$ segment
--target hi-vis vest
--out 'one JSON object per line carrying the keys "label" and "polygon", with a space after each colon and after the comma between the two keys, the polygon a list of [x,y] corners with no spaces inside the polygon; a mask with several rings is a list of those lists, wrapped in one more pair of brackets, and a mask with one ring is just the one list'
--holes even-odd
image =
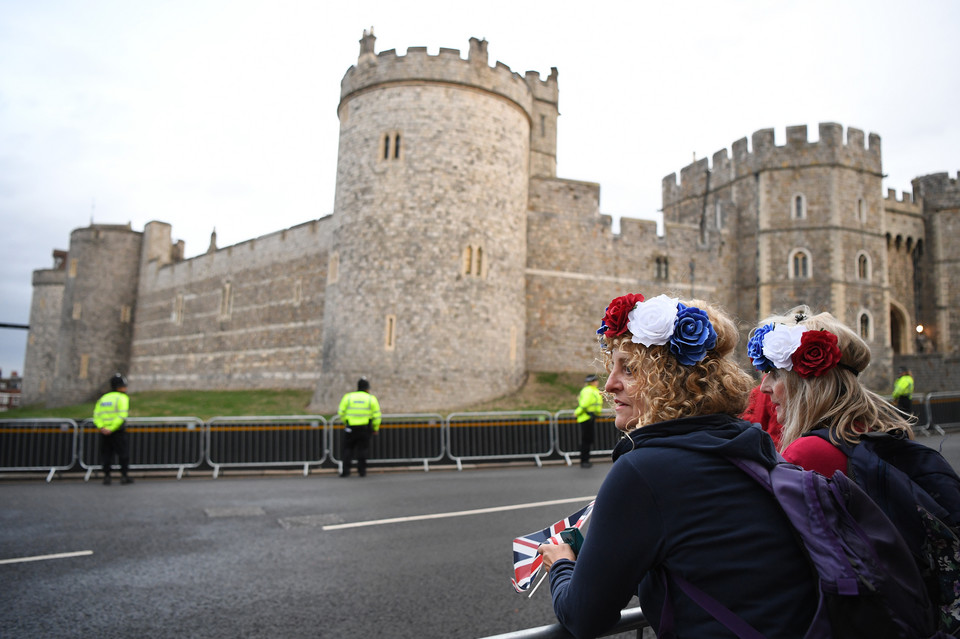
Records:
{"label": "hi-vis vest", "polygon": [[602,396],[598,389],[591,384],[588,384],[581,389],[578,400],[578,406],[575,413],[578,423],[586,421],[592,417],[598,416],[602,412],[603,406],[603,401]]}
{"label": "hi-vis vest", "polygon": [[106,429],[112,431],[116,431],[126,421],[129,411],[129,397],[124,393],[116,391],[112,391],[102,396],[97,402],[94,410],[93,419],[95,426],[99,429]]}
{"label": "hi-vis vest", "polygon": [[354,391],[344,395],[341,400],[338,412],[340,418],[346,426],[363,425],[370,424],[374,431],[378,430],[381,422],[381,411],[377,398],[366,391]]}

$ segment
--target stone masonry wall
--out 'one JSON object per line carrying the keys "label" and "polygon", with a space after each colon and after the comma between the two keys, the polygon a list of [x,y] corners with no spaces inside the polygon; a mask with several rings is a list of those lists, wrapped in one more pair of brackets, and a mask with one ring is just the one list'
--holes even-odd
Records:
{"label": "stone masonry wall", "polygon": [[327,270],[330,218],[323,218],[177,263],[160,266],[151,261],[142,279],[133,344],[131,374],[138,390],[248,388],[312,388],[318,376],[318,358]]}
{"label": "stone masonry wall", "polygon": [[61,327],[62,306],[66,276],[66,270],[50,270],[34,270],[32,282],[33,286],[29,323],[30,328],[26,347],[22,394],[22,405],[39,404],[47,402],[52,388],[56,364],[57,349]]}

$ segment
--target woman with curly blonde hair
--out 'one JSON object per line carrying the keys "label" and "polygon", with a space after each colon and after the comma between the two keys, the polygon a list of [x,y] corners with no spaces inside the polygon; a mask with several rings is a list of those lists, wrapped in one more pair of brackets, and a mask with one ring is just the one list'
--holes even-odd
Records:
{"label": "woman with curly blonde hair", "polygon": [[803,637],[815,611],[818,589],[802,549],[785,514],[768,491],[728,459],[746,458],[771,468],[779,460],[771,439],[759,428],[737,417],[745,408],[753,380],[730,359],[739,338],[734,322],[720,309],[701,301],[682,302],[662,294],[647,301],[640,293],[615,298],[607,308],[598,335],[607,373],[605,391],[616,412],[615,425],[625,435],[612,454],[615,460],[597,496],[587,536],[577,556],[567,544],[544,544],[539,551],[549,572],[554,609],[560,622],[576,637],[596,637],[610,628],[633,595],[638,595],[645,615],[660,636],[716,637],[732,635],[715,617],[679,591],[678,584],[692,584],[767,637]]}
{"label": "woman with curly blonde hair", "polygon": [[901,431],[909,438],[913,438],[912,426],[896,408],[861,384],[859,376],[871,361],[870,348],[857,334],[828,312],[811,316],[809,308],[800,306],[781,316],[769,317],[753,330],[748,345],[748,354],[758,370],[766,373],[760,387],[761,391],[769,395],[783,429],[780,445],[784,458],[791,462],[829,477],[837,470],[847,471],[847,458],[838,447],[819,437],[803,437],[807,432],[826,427],[831,441],[857,444],[862,433]]}

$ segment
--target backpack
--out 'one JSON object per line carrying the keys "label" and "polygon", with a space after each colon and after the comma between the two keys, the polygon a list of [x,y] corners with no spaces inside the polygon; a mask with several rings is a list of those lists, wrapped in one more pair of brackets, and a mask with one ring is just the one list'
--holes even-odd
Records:
{"label": "backpack", "polygon": [[940,628],[951,634],[960,634],[960,478],[939,452],[908,438],[904,431],[862,433],[859,444],[831,441],[828,429],[817,429],[808,434],[821,437],[840,449],[848,458],[847,475],[873,499],[896,526],[907,544],[925,582],[931,598],[940,608]]}
{"label": "backpack", "polygon": [[[782,461],[770,469],[755,461],[742,458],[729,458],[732,462],[772,493],[791,523],[818,577],[819,600],[814,617],[804,636],[810,639],[830,637],[837,639],[936,638],[950,636],[938,631],[938,614],[928,595],[924,582],[903,539],[893,524],[867,494],[841,472],[830,478]],[[679,576],[661,571],[661,579],[667,591],[659,637],[672,637],[673,612],[669,604],[669,581],[673,581],[694,601],[740,638],[761,639],[762,635],[720,603]]]}

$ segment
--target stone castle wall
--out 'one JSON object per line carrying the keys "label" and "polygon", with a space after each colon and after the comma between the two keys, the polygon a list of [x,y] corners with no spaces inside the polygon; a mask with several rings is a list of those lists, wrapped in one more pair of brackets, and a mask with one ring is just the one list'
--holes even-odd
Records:
{"label": "stone castle wall", "polygon": [[22,405],[47,403],[50,399],[50,393],[55,376],[57,351],[60,334],[60,326],[66,274],[66,269],[46,269],[34,271],[32,279],[33,292],[31,303],[29,323],[30,329],[26,345],[24,378],[22,390]]}
{"label": "stone castle wall", "polygon": [[322,218],[177,263],[158,259],[149,262],[142,273],[130,365],[131,389],[138,390],[193,388],[312,388],[317,380],[318,357],[328,262],[331,218]]}

